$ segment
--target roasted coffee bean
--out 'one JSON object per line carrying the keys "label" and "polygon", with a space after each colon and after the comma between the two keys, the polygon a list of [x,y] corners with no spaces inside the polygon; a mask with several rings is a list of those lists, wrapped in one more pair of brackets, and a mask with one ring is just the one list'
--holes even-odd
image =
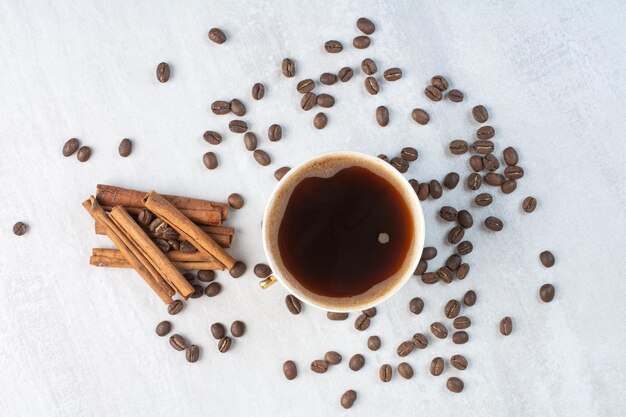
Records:
{"label": "roasted coffee bean", "polygon": [[233,120],[229,122],[229,130],[234,133],[244,133],[247,131],[248,127],[246,122],[241,120]]}
{"label": "roasted coffee bean", "polygon": [[286,167],[286,166],[278,169],[274,172],[274,176],[277,181],[280,181],[287,173],[290,169],[290,167]]}
{"label": "roasted coffee bean", "polygon": [[211,105],[211,110],[214,114],[219,115],[224,115],[230,113],[231,110],[229,102],[218,100],[219,101],[214,101]]}
{"label": "roasted coffee bean", "polygon": [[386,106],[378,106],[376,110],[376,120],[378,124],[382,127],[388,126],[389,122],[389,112]]}
{"label": "roasted coffee bean", "polygon": [[124,138],[120,143],[118,147],[118,151],[119,155],[123,157],[127,157],[131,154],[132,150],[132,145],[133,145],[131,140],[127,138]]}
{"label": "roasted coffee bean", "polygon": [[450,230],[447,237],[447,241],[452,244],[457,244],[463,239],[464,235],[464,228],[461,226],[456,226]]}
{"label": "roasted coffee bean", "polygon": [[364,49],[370,46],[371,42],[370,38],[369,37],[364,35],[356,36],[353,40],[353,47],[357,48],[358,49]]}
{"label": "roasted coffee bean", "polygon": [[429,123],[430,118],[427,112],[424,110],[420,108],[416,108],[412,111],[411,115],[414,121],[421,125],[425,125]]}
{"label": "roasted coffee bean", "polygon": [[203,163],[207,169],[212,170],[218,167],[218,161],[216,155],[212,152],[206,152],[203,156]]}
{"label": "roasted coffee bean", "polygon": [[289,58],[285,58],[282,62],[281,67],[282,73],[285,77],[290,78],[295,76],[296,70],[295,62],[291,59]]}
{"label": "roasted coffee bean", "polygon": [[199,357],[199,347],[196,345],[191,345],[186,348],[185,353],[186,360],[190,363],[194,363],[198,361]]}
{"label": "roasted coffee bean", "polygon": [[413,274],[414,275],[419,276],[425,273],[428,267],[428,264],[424,259],[420,260]]}
{"label": "roasted coffee bean", "polygon": [[320,75],[320,83],[324,85],[332,85],[336,83],[338,78],[336,74],[326,72]]}
{"label": "roasted coffee bean", "polygon": [[482,184],[482,177],[477,173],[470,173],[467,180],[467,185],[470,190],[478,190]]}
{"label": "roasted coffee bean", "polygon": [[372,95],[376,95],[380,91],[380,87],[377,81],[374,77],[368,76],[365,80],[364,82],[365,88],[368,93]]}
{"label": "roasted coffee bean", "polygon": [[455,393],[459,393],[463,391],[464,385],[463,381],[460,379],[456,377],[449,377],[446,383],[446,387],[452,392]]}
{"label": "roasted coffee bean", "polygon": [[457,254],[451,254],[446,261],[445,266],[452,271],[457,271],[460,266],[462,262],[462,257]]}
{"label": "roasted coffee bean", "polygon": [[387,155],[383,154],[379,154],[377,157],[380,159],[381,159],[386,162],[389,162],[389,157],[388,159]]}
{"label": "roasted coffee bean", "polygon": [[64,145],[62,149],[62,152],[63,156],[68,157],[72,155],[78,150],[79,146],[79,140],[75,138],[70,138]]}
{"label": "roasted coffee bean", "polygon": [[209,297],[213,297],[218,295],[221,291],[221,284],[217,282],[211,282],[205,289],[205,294]]}
{"label": "roasted coffee bean", "polygon": [[202,297],[204,289],[201,285],[200,285],[195,284],[191,286],[194,288],[194,292],[190,295],[190,298],[195,299]]}
{"label": "roasted coffee bean", "polygon": [[434,247],[424,247],[422,252],[421,259],[426,261],[434,259],[437,255],[437,249]]}
{"label": "roasted coffee bean", "polygon": [[534,197],[530,196],[529,196],[524,199],[522,203],[522,207],[523,211],[527,213],[531,213],[536,209],[537,205],[537,201]]}
{"label": "roasted coffee bean", "polygon": [[291,294],[290,294],[285,297],[285,303],[287,307],[287,308],[291,314],[297,315],[301,312],[302,308],[302,306],[300,300],[293,295]]}
{"label": "roasted coffee bean", "polygon": [[545,284],[540,287],[539,293],[540,297],[540,298],[543,302],[547,303],[551,302],[554,298],[555,294],[555,287],[551,284]]}
{"label": "roasted coffee bean", "polygon": [[458,184],[460,179],[459,175],[455,172],[450,172],[445,176],[443,184],[448,189],[455,189]]}
{"label": "roasted coffee bean", "polygon": [[330,40],[325,42],[324,49],[325,47],[326,52],[331,53],[338,53],[342,51],[343,47],[342,43],[336,40]]}
{"label": "roasted coffee bean", "polygon": [[382,382],[388,382],[392,379],[392,375],[393,371],[391,366],[388,364],[383,364],[380,368],[379,372],[379,376]]}
{"label": "roasted coffee bean", "polygon": [[476,294],[473,290],[469,290],[464,294],[463,301],[464,305],[469,307],[475,305],[477,298]]}
{"label": "roasted coffee bean", "polygon": [[408,171],[409,163],[404,159],[400,157],[394,157],[390,162],[391,165],[395,168],[401,173],[405,173]]}
{"label": "roasted coffee bean", "polygon": [[171,323],[168,321],[161,321],[157,326],[155,330],[155,331],[157,335],[162,337],[168,334],[171,330]]}
{"label": "roasted coffee bean", "polygon": [[555,263],[555,258],[553,254],[549,251],[544,251],[542,252],[541,252],[539,257],[541,262],[544,267],[548,268],[552,267]]}
{"label": "roasted coffee bean", "polygon": [[467,369],[468,363],[467,359],[462,355],[458,354],[454,355],[450,358],[450,364],[455,368],[462,371]]}
{"label": "roasted coffee bean", "polygon": [[230,108],[233,113],[237,116],[241,117],[245,115],[246,113],[246,108],[244,104],[238,99],[232,99],[230,103]]}
{"label": "roasted coffee bean", "polygon": [[371,35],[375,30],[375,26],[373,22],[366,18],[362,17],[358,19],[356,24],[358,29],[362,32],[367,35]]}
{"label": "roasted coffee bean", "polygon": [[428,345],[428,338],[424,335],[421,333],[415,333],[412,338],[412,342],[415,348],[420,349],[425,349]]}
{"label": "roasted coffee bean", "polygon": [[257,136],[252,132],[247,131],[244,135],[244,142],[245,148],[249,151],[254,151],[257,147],[257,141],[258,143]]}
{"label": "roasted coffee bean", "polygon": [[426,284],[434,284],[438,282],[439,281],[439,277],[436,273],[430,272],[426,272],[428,273],[424,273],[421,277],[422,282]]}
{"label": "roasted coffee bean", "polygon": [[418,159],[418,152],[415,148],[411,147],[403,147],[401,151],[400,155],[402,159],[409,162],[414,161]]}
{"label": "roasted coffee bean", "polygon": [[225,34],[221,29],[217,28],[213,28],[209,30],[208,34],[208,38],[213,42],[217,44],[223,44],[226,40],[227,39]]}
{"label": "roasted coffee bean", "polygon": [[341,406],[345,409],[350,409],[354,404],[357,398],[357,393],[353,390],[347,390],[341,397],[340,402]]}
{"label": "roasted coffee bean", "polygon": [[485,182],[490,185],[495,186],[500,186],[505,180],[505,179],[502,175],[497,173],[489,172],[484,177]]}
{"label": "roasted coffee bean", "polygon": [[329,364],[324,360],[319,359],[312,361],[312,362],[310,366],[311,370],[316,373],[323,373],[327,372]]}
{"label": "roasted coffee bean", "polygon": [[500,164],[496,157],[492,154],[487,154],[482,158],[482,162],[484,167],[487,171],[493,171],[497,170],[500,166]]}
{"label": "roasted coffee bean", "polygon": [[522,167],[516,166],[507,166],[509,167],[505,168],[504,173],[505,177],[512,180],[516,180],[522,178],[524,175],[524,171]]}
{"label": "roasted coffee bean", "polygon": [[330,365],[336,365],[342,362],[342,357],[338,352],[334,351],[330,351],[325,353],[324,360]]}
{"label": "roasted coffee bean", "polygon": [[313,122],[315,128],[318,129],[322,129],[326,127],[328,119],[327,118],[326,114],[322,112],[320,112],[315,115]]}
{"label": "roasted coffee bean", "polygon": [[484,223],[487,228],[488,229],[494,231],[501,231],[503,228],[503,223],[499,218],[492,216],[490,216],[486,218]]}
{"label": "roasted coffee bean", "polygon": [[468,275],[470,268],[468,264],[466,263],[464,263],[460,265],[456,272],[456,276],[459,280],[463,280]]}
{"label": "roasted coffee bean", "polygon": [[166,223],[161,223],[155,228],[154,233],[156,236],[167,240],[177,239],[180,237],[179,236],[178,232],[169,225]]}
{"label": "roasted coffee bean", "polygon": [[458,140],[453,140],[449,145],[449,149],[452,154],[459,155],[466,153],[468,150],[468,146],[467,142],[463,140],[457,139]]}
{"label": "roasted coffee bean", "polygon": [[226,330],[224,326],[220,323],[213,323],[211,326],[210,330],[213,337],[217,340],[219,340],[223,338],[226,334]]}
{"label": "roasted coffee bean", "polygon": [[516,189],[517,185],[516,181],[511,179],[506,179],[501,185],[501,191],[505,194],[509,194],[513,192]]}
{"label": "roasted coffee bean", "polygon": [[229,195],[228,200],[227,200],[230,207],[234,209],[238,209],[242,208],[244,204],[244,200],[242,196],[237,193],[233,193]]}
{"label": "roasted coffee bean", "polygon": [[203,136],[203,139],[208,143],[212,145],[217,145],[221,143],[222,141],[222,136],[218,133],[214,131],[206,131]]}
{"label": "roasted coffee bean", "polygon": [[481,140],[487,140],[493,138],[495,134],[495,129],[491,126],[486,125],[488,126],[483,126],[478,129],[476,133],[477,138]]}
{"label": "roasted coffee bean", "polygon": [[27,232],[28,228],[27,224],[24,224],[26,223],[20,221],[14,224],[12,229],[14,234],[17,236],[21,236],[25,234]]}
{"label": "roasted coffee bean", "polygon": [[408,364],[409,363],[403,362],[399,364],[397,368],[399,375],[405,379],[410,379],[413,377],[414,373],[413,368]]}
{"label": "roasted coffee bean", "polygon": [[454,328],[460,330],[469,328],[471,325],[471,321],[468,317],[464,316],[459,316],[454,319],[453,324]]}
{"label": "roasted coffee bean", "polygon": [[226,353],[230,348],[232,344],[232,340],[230,337],[226,336],[222,338],[221,338],[218,343],[218,350],[222,353]]}
{"label": "roasted coffee bean", "polygon": [[464,94],[460,91],[456,89],[451,89],[448,94],[447,96],[450,101],[455,102],[462,102],[464,98]]}
{"label": "roasted coffee bean", "polygon": [[394,67],[388,69],[384,71],[383,75],[385,80],[391,82],[399,80],[402,76],[402,71],[400,68]]}
{"label": "roasted coffee bean", "polygon": [[327,317],[329,320],[338,321],[342,321],[347,319],[349,315],[349,313],[339,312],[327,312]]}
{"label": "roasted coffee bean", "polygon": [[477,195],[475,199],[475,203],[479,206],[486,206],[490,205],[493,201],[493,198],[491,194],[487,193],[482,193],[478,195]]}
{"label": "roasted coffee bean", "polygon": [[177,334],[175,334],[170,337],[169,342],[172,347],[176,350],[178,351],[182,351],[187,348],[188,344],[187,343],[183,337]]}
{"label": "roasted coffee bean", "polygon": [[414,347],[413,343],[409,341],[404,341],[398,346],[397,351],[398,356],[403,357],[407,356],[408,355],[413,351]]}
{"label": "roasted coffee bean", "polygon": [[519,159],[518,155],[516,151],[513,147],[507,147],[503,152],[503,158],[505,162],[508,166],[516,166],[519,161]]}
{"label": "roasted coffee bean", "polygon": [[346,82],[350,80],[353,76],[354,72],[353,71],[350,67],[344,67],[340,69],[338,73],[338,77],[341,82]]}
{"label": "roasted coffee bean", "polygon": [[355,321],[354,327],[358,330],[360,331],[364,331],[365,330],[370,326],[371,320],[369,317],[364,314],[360,314]]}
{"label": "roasted coffee bean", "polygon": [[299,81],[296,87],[298,92],[302,94],[305,94],[312,91],[315,87],[315,82],[311,79],[306,79]]}
{"label": "roasted coffee bean", "polygon": [[472,227],[473,225],[473,218],[471,214],[466,210],[460,210],[458,213],[458,221],[459,225],[466,229]]}
{"label": "roasted coffee bean", "polygon": [[265,93],[265,88],[264,84],[260,83],[255,83],[252,88],[252,98],[256,100],[260,100],[264,97]]}
{"label": "roasted coffee bean", "polygon": [[354,371],[358,371],[363,368],[363,367],[365,363],[365,359],[363,355],[359,354],[354,354],[351,358],[349,362],[349,368]]}
{"label": "roasted coffee bean", "polygon": [[463,331],[458,331],[453,333],[452,337],[453,343],[458,344],[462,344],[466,343],[469,339],[469,336],[467,332]]}
{"label": "roasted coffee bean", "polygon": [[244,335],[245,331],[245,325],[242,321],[236,320],[238,321],[234,321],[231,325],[231,334],[235,337],[240,337]]}
{"label": "roasted coffee bean", "polygon": [[155,232],[155,231],[158,227],[164,223],[160,218],[155,218],[154,220],[150,222],[149,229],[150,231]]}
{"label": "roasted coffee bean", "polygon": [[376,307],[372,307],[365,310],[362,310],[362,313],[368,317],[372,318],[376,316],[377,315],[377,311]]}
{"label": "roasted coffee bean", "polygon": [[334,96],[324,93],[317,95],[317,105],[324,108],[329,108],[334,106],[335,102]]}
{"label": "roasted coffee bean", "polygon": [[269,155],[264,151],[259,149],[256,149],[253,153],[254,158],[257,163],[263,166],[267,166],[271,163],[271,159]]}
{"label": "roasted coffee bean", "polygon": [[494,149],[494,145],[493,142],[486,140],[478,140],[473,143],[472,146],[473,151],[479,154],[487,154],[492,153]]}
{"label": "roasted coffee bean", "polygon": [[[416,194],[417,194],[418,190],[419,182],[415,179],[409,179],[408,181],[411,186]],[[380,154],[379,157],[380,159]]]}
{"label": "roasted coffee bean", "polygon": [[363,72],[367,75],[372,75],[376,73],[378,69],[376,63],[370,58],[365,58],[362,62],[361,64],[361,68]]}
{"label": "roasted coffee bean", "polygon": [[175,315],[181,312],[184,306],[182,301],[180,300],[175,300],[168,304],[167,310],[170,315]]}
{"label": "roasted coffee bean", "polygon": [[476,155],[469,157],[469,164],[473,171],[478,172],[482,171],[484,168],[484,163],[483,158],[477,155]]}
{"label": "roasted coffee bean", "polygon": [[444,313],[447,318],[452,319],[456,317],[457,317],[460,312],[461,307],[461,303],[458,300],[452,299],[447,302],[447,303],[444,309]]}
{"label": "roasted coffee bean", "polygon": [[440,75],[437,75],[431,78],[431,85],[435,87],[441,91],[444,91],[448,89],[449,85],[448,81],[444,77]]}
{"label": "roasted coffee bean", "polygon": [[77,158],[79,162],[85,162],[90,159],[91,153],[91,148],[87,146],[82,146],[78,149],[77,154]]}
{"label": "roasted coffee bean", "polygon": [[425,88],[424,92],[427,98],[431,100],[436,102],[441,101],[442,97],[442,95],[441,90],[440,90],[436,87],[432,85],[430,85]]}
{"label": "roasted coffee bean", "polygon": [[283,372],[285,376],[288,380],[292,380],[296,378],[297,376],[297,368],[295,362],[291,360],[287,360],[283,365]]}
{"label": "roasted coffee bean", "polygon": [[440,357],[436,357],[432,359],[430,366],[430,373],[434,376],[438,376],[442,374],[444,370],[445,366],[444,359]]}
{"label": "roasted coffee bean", "polygon": [[197,279],[202,282],[211,282],[214,280],[216,275],[215,271],[211,270],[203,270],[197,272],[196,279]]}
{"label": "roasted coffee bean", "polygon": [[373,351],[377,351],[381,346],[381,341],[379,337],[377,336],[370,336],[367,341],[367,345],[369,349]]}
{"label": "roasted coffee bean", "polygon": [[472,114],[474,118],[477,122],[482,123],[486,122],[488,120],[489,116],[487,109],[482,105],[478,105],[472,108]]}
{"label": "roasted coffee bean", "polygon": [[167,63],[163,62],[162,62],[160,63],[159,63],[156,69],[156,76],[158,81],[162,83],[166,83],[169,80],[171,71],[170,72],[170,67]]}
{"label": "roasted coffee bean", "polygon": [[[180,250],[181,248],[181,242],[177,240],[170,240],[166,241],[169,243],[171,249],[174,250]],[[193,245],[186,241],[184,246],[183,244],[183,248],[187,250],[189,254],[190,253],[197,251],[197,250]]]}
{"label": "roasted coffee bean", "polygon": [[300,104],[301,108],[305,111],[311,110],[317,103],[317,95],[312,92],[306,92],[301,99],[301,103]]}
{"label": "roasted coffee bean", "polygon": [[454,276],[452,271],[448,268],[444,266],[438,269],[437,272],[438,277],[444,282],[447,283],[451,283],[453,279]]}
{"label": "roasted coffee bean", "polygon": [[513,329],[513,326],[512,319],[508,316],[501,319],[499,327],[500,333],[505,336],[507,336],[511,334]]}
{"label": "roasted coffee bean", "polygon": [[472,252],[473,248],[473,244],[469,241],[464,241],[460,243],[459,243],[457,247],[457,250],[458,254],[464,256]]}
{"label": "roasted coffee bean", "polygon": [[171,245],[169,244],[167,240],[158,238],[159,239],[155,239],[155,243],[160,250],[164,253],[166,253],[171,249]]}
{"label": "roasted coffee bean", "polygon": [[195,277],[193,273],[188,272],[181,275],[186,279],[188,283],[192,284],[195,280]]}
{"label": "roasted coffee bean", "polygon": [[255,275],[259,278],[265,278],[272,274],[272,270],[271,269],[268,265],[261,263],[254,265],[253,271]]}
{"label": "roasted coffee bean", "polygon": [[434,336],[440,339],[444,339],[446,338],[448,334],[448,330],[447,329],[442,323],[439,322],[435,322],[430,325],[431,332]]}
{"label": "roasted coffee bean", "polygon": [[415,297],[409,301],[409,309],[411,313],[418,315],[423,311],[424,305],[424,301],[419,297]]}
{"label": "roasted coffee bean", "polygon": [[282,128],[280,125],[276,124],[272,124],[268,129],[268,139],[272,142],[276,142],[281,140],[283,132],[282,133]]}

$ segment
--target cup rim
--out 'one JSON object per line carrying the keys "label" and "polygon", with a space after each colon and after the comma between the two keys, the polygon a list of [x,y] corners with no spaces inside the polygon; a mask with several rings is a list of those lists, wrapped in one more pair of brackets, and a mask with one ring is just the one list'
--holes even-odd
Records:
{"label": "cup rim", "polygon": [[[380,304],[399,291],[411,277],[419,262],[424,247],[425,235],[425,222],[421,204],[410,184],[402,174],[386,162],[377,157],[354,151],[329,151],[305,160],[289,170],[281,179],[275,187],[267,201],[263,216],[262,231],[262,243],[267,262],[272,270],[272,274],[280,284],[304,303],[326,311],[339,312],[350,312],[367,309]],[[284,180],[293,175],[304,166],[321,159],[325,159],[330,156],[349,156],[365,159],[377,165],[390,175],[396,177],[405,188],[407,198],[410,210],[413,215],[415,238],[415,257],[403,277],[397,280],[396,284],[383,295],[367,303],[353,307],[330,307],[310,299],[306,294],[302,294],[298,289],[294,287],[278,273],[278,268],[269,249],[266,226],[270,215],[269,210],[277,195],[282,189],[281,184],[287,184]]]}

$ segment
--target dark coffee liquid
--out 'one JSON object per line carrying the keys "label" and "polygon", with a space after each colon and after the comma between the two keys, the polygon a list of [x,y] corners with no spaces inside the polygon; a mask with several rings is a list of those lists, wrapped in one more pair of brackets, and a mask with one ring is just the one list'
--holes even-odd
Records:
{"label": "dark coffee liquid", "polygon": [[385,179],[364,168],[350,167],[340,171],[330,178],[308,177],[301,181],[292,192],[279,228],[278,241],[282,261],[290,273],[307,289],[315,294],[332,297],[345,297],[359,295],[397,273],[402,266],[413,239],[413,223],[410,210],[399,191]]}

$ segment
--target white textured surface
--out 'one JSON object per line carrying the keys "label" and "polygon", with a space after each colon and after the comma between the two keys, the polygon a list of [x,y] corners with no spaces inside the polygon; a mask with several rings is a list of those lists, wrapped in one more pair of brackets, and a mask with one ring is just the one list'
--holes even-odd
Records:
{"label": "white textured surface", "polygon": [[[291,2],[181,2],[165,1],[53,2],[7,0],[0,3],[0,260],[0,409],[3,416],[203,416],[451,415],[457,411],[469,416],[626,416],[624,271],[625,191],[623,162],[626,8],[623,2],[440,2]],[[157,322],[168,317],[163,306],[131,271],[94,269],[87,264],[90,247],[108,245],[107,239],[92,235],[92,222],[79,204],[101,182],[217,199],[237,190],[246,197],[246,207],[231,216],[238,233],[234,254],[251,265],[263,259],[259,229],[262,207],[274,184],[273,170],[335,148],[393,154],[406,145],[416,145],[421,155],[408,174],[421,180],[443,177],[450,169],[465,172],[465,157],[450,157],[445,147],[452,138],[470,138],[476,127],[468,112],[477,103],[488,105],[499,151],[505,143],[516,146],[527,174],[515,193],[475,212],[477,223],[493,212],[506,220],[505,230],[495,236],[475,226],[467,235],[475,244],[470,275],[465,281],[428,287],[414,280],[381,307],[368,332],[357,333],[351,322],[328,322],[322,312],[308,308],[299,316],[288,315],[283,303],[285,291],[277,286],[262,292],[251,272],[236,281],[223,273],[224,294],[214,299],[201,298],[173,319],[175,330],[202,346],[202,360],[193,366],[152,332]],[[313,131],[310,113],[299,111],[294,79],[283,80],[277,68],[285,55],[297,59],[299,78],[337,70],[371,55],[382,69],[399,65],[406,75],[374,98],[365,94],[360,73],[349,83],[327,88],[338,100],[324,132]],[[396,344],[440,317],[444,302],[472,288],[478,292],[479,302],[466,313],[472,317],[471,342],[461,347],[437,340],[408,358],[417,373],[413,379],[381,384],[376,373],[381,362],[398,363]],[[246,118],[275,163],[262,169],[243,148],[242,138],[225,132],[229,117],[215,117],[207,110],[211,100],[241,97],[249,107]],[[469,207],[470,193],[460,188],[426,204],[427,243],[439,246],[441,263],[452,249],[442,243],[446,227],[434,215],[443,203]],[[461,374],[466,384],[465,393],[456,396],[444,389],[445,377],[461,373],[449,370],[437,379],[426,372],[430,358],[460,352],[470,359],[470,368]],[[249,331],[226,356],[218,353],[207,330],[211,322],[244,319]],[[442,73],[467,96],[462,104],[427,102],[421,90],[435,73]],[[372,16],[378,27],[369,50],[355,51],[350,46],[357,16]],[[209,128],[226,133],[218,149],[221,168],[208,173],[200,158],[210,147],[200,137]],[[83,164],[59,154],[63,142],[73,135],[94,149],[90,162]],[[307,364],[332,348],[344,354],[344,363],[323,375],[311,374]],[[558,297],[548,306],[538,301],[537,288],[544,282],[555,282]],[[374,108],[381,104],[389,105],[393,122],[385,130],[374,123]],[[427,127],[415,125],[408,116],[415,105],[429,109],[433,119]],[[350,387],[358,391],[359,400],[349,413],[339,408],[339,395]],[[155,80],[154,69],[161,60],[171,63],[174,75],[165,86]],[[222,46],[209,43],[205,34],[213,25],[225,28],[230,40]],[[290,358],[299,364],[300,376],[290,383],[282,377],[281,362]],[[273,121],[285,126],[284,140],[268,144],[264,132]],[[516,332],[506,339],[498,334],[497,323],[503,315],[513,316]],[[366,367],[356,374],[346,367],[347,358],[358,351],[367,355]],[[258,80],[268,85],[267,98],[258,103],[249,99],[250,86]],[[538,262],[538,253],[547,247],[557,255],[557,266],[547,271]],[[117,145],[124,136],[134,139],[135,150],[128,160],[117,156]],[[541,202],[532,216],[520,213],[521,198],[531,193]],[[334,37],[348,46],[340,55],[325,55],[321,45]],[[427,303],[422,316],[409,315],[407,300],[419,294]],[[377,353],[366,352],[365,341],[369,334],[380,334],[384,347]],[[10,227],[19,219],[32,227],[26,237],[13,237]]]}

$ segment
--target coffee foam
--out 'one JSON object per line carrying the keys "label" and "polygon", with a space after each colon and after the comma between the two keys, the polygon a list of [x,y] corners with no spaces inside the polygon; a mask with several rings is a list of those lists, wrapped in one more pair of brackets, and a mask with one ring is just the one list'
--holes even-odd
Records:
{"label": "coffee foam", "polygon": [[[263,231],[270,264],[273,270],[287,287],[296,295],[325,309],[338,312],[364,309],[379,303],[405,282],[405,278],[411,274],[416,267],[423,247],[423,230],[418,229],[419,224],[423,224],[421,208],[412,189],[403,177],[395,174],[394,168],[380,159],[362,154],[337,152],[315,158],[288,172],[281,180],[266,210],[263,226]],[[365,168],[390,182],[401,195],[411,211],[414,231],[412,241],[403,265],[395,275],[374,286],[362,294],[348,297],[329,297],[313,293],[294,278],[282,261],[278,240],[278,233],[281,221],[294,188],[304,179],[310,177],[327,178],[346,168],[356,166]]]}

